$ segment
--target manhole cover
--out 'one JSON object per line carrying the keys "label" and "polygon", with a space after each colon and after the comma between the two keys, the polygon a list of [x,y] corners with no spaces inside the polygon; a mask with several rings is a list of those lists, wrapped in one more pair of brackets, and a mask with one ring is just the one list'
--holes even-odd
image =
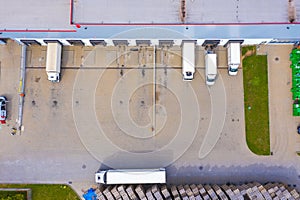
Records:
{"label": "manhole cover", "polygon": [[53,102],[53,107],[56,107],[58,102],[55,100]]}

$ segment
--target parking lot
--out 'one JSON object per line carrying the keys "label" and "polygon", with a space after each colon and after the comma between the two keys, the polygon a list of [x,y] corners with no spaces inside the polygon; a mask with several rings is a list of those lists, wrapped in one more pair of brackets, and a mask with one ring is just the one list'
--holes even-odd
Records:
{"label": "parking lot", "polygon": [[[270,144],[275,155],[268,157],[255,156],[246,146],[243,98],[243,78],[241,69],[236,77],[228,76],[226,66],[226,50],[218,46],[218,79],[214,86],[206,87],[204,77],[204,52],[202,47],[196,48],[196,72],[193,82],[182,82],[181,67],[181,49],[177,46],[169,48],[139,47],[92,47],[72,46],[63,48],[61,83],[52,83],[47,80],[45,68],[46,46],[28,46],[27,51],[25,97],[23,121],[24,131],[14,136],[10,135],[11,127],[15,125],[18,112],[18,99],[20,46],[10,41],[6,46],[1,46],[1,67],[0,92],[9,98],[8,111],[9,117],[7,126],[2,126],[0,131],[1,161],[0,182],[45,182],[70,183],[79,191],[82,186],[86,187],[94,183],[94,173],[99,167],[132,168],[168,167],[168,183],[182,183],[199,182],[222,183],[230,181],[236,182],[254,180],[260,181],[279,180],[297,184],[299,166],[294,147],[287,147],[283,156],[281,146],[287,146],[297,135],[292,135],[283,142],[283,138],[275,140],[280,142]],[[277,51],[280,46],[273,46],[264,51],[273,56],[280,56],[282,61],[281,66],[286,76],[280,76],[273,72],[273,63],[269,62],[269,81],[280,80],[288,76],[287,50]],[[270,110],[274,105],[273,99],[282,99],[287,103],[289,97],[275,94],[278,88],[270,87]],[[282,116],[288,117],[292,106],[290,101],[288,115],[271,114],[270,127],[282,120]],[[271,142],[277,129],[275,125],[271,132]],[[285,94],[291,96],[288,90]],[[282,113],[288,112],[283,109]]]}

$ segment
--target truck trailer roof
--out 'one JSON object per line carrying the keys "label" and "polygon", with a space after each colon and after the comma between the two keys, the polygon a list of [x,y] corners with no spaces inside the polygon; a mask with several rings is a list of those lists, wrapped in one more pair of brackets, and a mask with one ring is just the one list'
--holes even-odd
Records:
{"label": "truck trailer roof", "polygon": [[46,67],[46,71],[49,72],[55,72],[60,73],[61,58],[62,48],[60,43],[56,42],[49,42],[47,45],[47,50]]}
{"label": "truck trailer roof", "polygon": [[217,55],[213,53],[210,53],[206,54],[206,62],[207,68],[206,66],[207,72],[208,75],[212,74],[216,74],[217,72],[216,56]]}
{"label": "truck trailer roof", "polygon": [[228,47],[229,48],[229,52],[227,53],[230,53],[231,61],[232,64],[238,64],[239,66],[240,62],[240,43],[230,43]]}

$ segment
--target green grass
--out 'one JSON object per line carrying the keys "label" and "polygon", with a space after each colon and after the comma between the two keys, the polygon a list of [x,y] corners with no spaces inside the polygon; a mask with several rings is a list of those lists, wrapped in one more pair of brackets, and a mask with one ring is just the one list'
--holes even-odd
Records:
{"label": "green grass", "polygon": [[[250,150],[254,153],[258,155],[270,155],[270,147],[269,124],[268,97],[268,87],[267,56],[263,55],[252,55],[243,59],[243,67],[244,89],[244,102],[245,110],[246,132],[246,136],[247,144]],[[243,47],[242,52],[245,54],[247,50],[248,50],[254,47]]]}
{"label": "green grass", "polygon": [[248,51],[252,51],[256,52],[256,47],[254,46],[244,46],[242,49],[242,55],[245,55]]}
{"label": "green grass", "polygon": [[27,196],[26,192],[22,192],[18,191],[19,192],[13,191],[0,191],[0,200],[24,200],[28,199],[25,197]]}
{"label": "green grass", "polygon": [[[32,199],[35,200],[80,200],[76,193],[68,186],[66,185],[43,184],[42,184],[0,184],[0,188],[31,188],[32,192]],[[0,196],[2,192],[3,191],[0,191]]]}

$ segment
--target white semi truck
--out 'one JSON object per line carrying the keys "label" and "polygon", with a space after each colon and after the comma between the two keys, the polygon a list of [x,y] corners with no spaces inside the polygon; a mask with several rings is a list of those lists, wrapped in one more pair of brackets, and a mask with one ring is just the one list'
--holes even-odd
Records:
{"label": "white semi truck", "polygon": [[48,78],[49,81],[55,82],[59,82],[60,80],[61,61],[62,51],[62,46],[60,43],[56,42],[49,42],[47,45],[47,50],[46,67],[46,71]]}
{"label": "white semi truck", "polygon": [[165,184],[166,182],[166,172],[165,168],[161,168],[157,169],[113,169],[109,170],[99,171],[95,174],[95,179],[96,183],[107,184],[151,184],[158,183]]}
{"label": "white semi truck", "polygon": [[195,41],[183,41],[182,50],[182,68],[183,80],[186,81],[192,81],[194,77],[195,69]]}
{"label": "white semi truck", "polygon": [[228,71],[229,75],[233,75],[231,76],[237,75],[238,71],[238,67],[240,66],[240,43],[238,42],[231,42],[233,43],[229,43],[227,48],[228,66]]}
{"label": "white semi truck", "polygon": [[208,51],[205,56],[205,70],[206,80],[206,84],[210,86],[215,84],[215,82],[217,75],[217,56],[214,52]]}

